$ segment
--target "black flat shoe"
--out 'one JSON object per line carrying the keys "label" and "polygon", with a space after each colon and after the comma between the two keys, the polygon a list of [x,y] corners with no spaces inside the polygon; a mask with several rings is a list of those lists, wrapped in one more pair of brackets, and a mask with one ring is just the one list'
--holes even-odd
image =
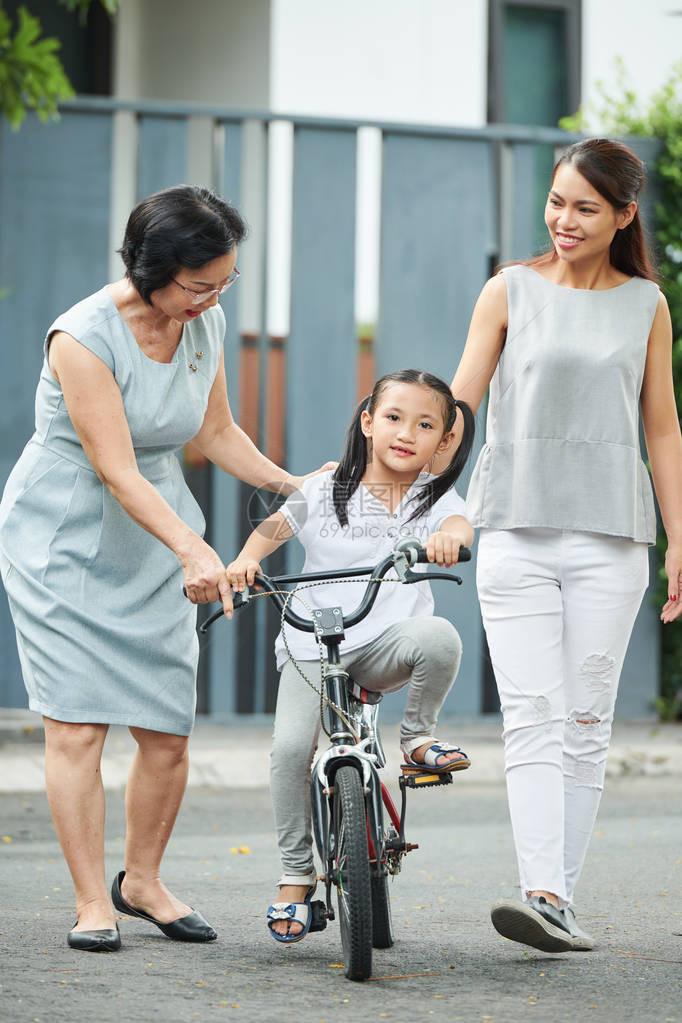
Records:
{"label": "black flat shoe", "polygon": [[121,871],[115,877],[112,886],[111,893],[114,906],[120,911],[128,915],[140,918],[157,926],[165,935],[174,940],[190,942],[203,942],[214,941],[217,937],[217,933],[208,923],[199,912],[194,911],[186,916],[165,924],[157,920],[150,915],[129,905],[123,897],[121,891],[122,882],[125,876],[125,871]]}
{"label": "black flat shoe", "polygon": [[67,938],[67,942],[70,947],[77,950],[93,952],[112,952],[121,949],[121,938],[117,924],[115,929],[90,930],[84,931],[69,931]]}
{"label": "black flat shoe", "polygon": [[518,902],[514,900],[502,900],[492,906],[491,913],[491,920],[496,930],[504,937],[530,946],[546,952],[562,952],[576,950],[569,926],[562,912],[545,900],[544,896],[533,896],[525,902]]}

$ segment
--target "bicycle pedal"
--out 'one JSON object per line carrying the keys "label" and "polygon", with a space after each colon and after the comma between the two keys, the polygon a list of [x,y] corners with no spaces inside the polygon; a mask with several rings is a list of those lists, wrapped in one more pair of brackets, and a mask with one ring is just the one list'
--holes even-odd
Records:
{"label": "bicycle pedal", "polygon": [[309,932],[322,931],[327,927],[327,917],[325,903],[320,900],[315,900],[310,902],[312,917],[309,929]]}
{"label": "bicycle pedal", "polygon": [[428,787],[451,784],[453,780],[451,772],[433,774],[422,772],[412,772],[403,768],[403,776],[402,780],[407,787],[412,788],[417,788]]}

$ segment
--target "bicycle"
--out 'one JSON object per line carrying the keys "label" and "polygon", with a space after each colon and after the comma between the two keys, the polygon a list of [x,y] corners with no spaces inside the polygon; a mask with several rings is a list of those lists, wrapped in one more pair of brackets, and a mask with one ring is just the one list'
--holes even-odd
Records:
{"label": "bicycle", "polygon": [[[390,948],[394,942],[387,878],[400,872],[404,856],[419,846],[406,841],[404,831],[408,788],[452,784],[451,773],[433,773],[403,764],[400,780],[401,806],[399,813],[378,772],[387,764],[378,729],[378,711],[382,694],[366,690],[340,666],[339,648],[346,631],[370,613],[386,573],[394,567],[399,581],[406,584],[432,579],[446,579],[461,584],[461,577],[441,571],[413,572],[412,565],[427,562],[426,550],[416,538],[405,536],[378,566],[273,577],[256,575],[257,592],[246,591],[235,595],[234,610],[247,606],[257,596],[270,596],[280,610],[282,621],[305,632],[314,632],[327,651],[326,662],[322,658],[321,721],[331,745],[316,758],[311,771],[312,828],[320,860],[324,865],[325,900],[311,902],[312,920],[309,931],[322,931],[335,916],[331,894],[332,886],[336,888],[346,978],[359,981],[369,978],[372,968],[372,948]],[[346,579],[369,576],[364,595],[356,610],[344,616],[340,607],[314,608],[312,621],[299,616],[290,606],[300,587],[287,590],[288,585]],[[224,614],[221,609],[200,626],[202,634]],[[458,563],[470,560],[470,549],[460,548]],[[384,809],[389,817],[385,825]]]}

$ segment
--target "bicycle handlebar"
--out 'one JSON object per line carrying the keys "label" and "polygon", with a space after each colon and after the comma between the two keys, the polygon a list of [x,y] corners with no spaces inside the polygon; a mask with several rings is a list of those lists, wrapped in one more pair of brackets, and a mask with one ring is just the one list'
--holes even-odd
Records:
{"label": "bicycle handlebar", "polygon": [[[430,579],[444,579],[462,584],[460,577],[444,572],[412,572],[412,565],[419,563],[429,563],[426,550],[416,538],[407,537],[397,543],[395,550],[376,566],[366,566],[352,569],[271,577],[259,573],[255,578],[258,587],[269,594],[280,611],[284,613],[284,621],[300,631],[311,633],[315,631],[314,623],[303,618],[291,609],[291,603],[280,590],[281,586],[290,583],[350,579],[367,575],[373,576],[368,582],[362,600],[356,609],[348,615],[344,615],[344,627],[350,628],[365,618],[372,608],[377,598],[380,582],[389,570],[394,566],[403,583],[421,582]],[[247,589],[246,594],[236,593],[233,604],[234,610],[238,610],[250,603],[251,595]],[[210,626],[225,614],[221,608],[200,626],[199,631],[204,635]],[[458,564],[471,560],[471,550],[460,546]]]}

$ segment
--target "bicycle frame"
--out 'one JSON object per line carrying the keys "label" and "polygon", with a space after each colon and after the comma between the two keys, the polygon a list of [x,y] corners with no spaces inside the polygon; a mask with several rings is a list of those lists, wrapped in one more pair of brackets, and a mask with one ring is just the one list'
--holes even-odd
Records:
{"label": "bicycle frame", "polygon": [[[357,741],[333,707],[328,710],[331,723],[330,746],[316,760],[311,773],[311,796],[313,831],[320,860],[325,866],[326,904],[328,918],[334,919],[334,910],[331,901],[331,887],[335,880],[333,873],[334,841],[330,834],[331,804],[335,774],[341,765],[353,765],[361,777],[367,813],[370,862],[374,862],[376,870],[380,870],[384,843],[383,793],[391,799],[381,782],[378,771],[385,765],[383,751],[377,742],[376,723],[378,704],[371,708],[363,708],[362,716],[370,719],[365,722],[369,734]],[[330,670],[325,679],[328,698],[350,719],[360,726],[359,714],[353,714],[347,688],[348,673],[340,666],[338,650],[339,639],[335,637],[328,646]],[[395,809],[390,801],[395,816]]]}
{"label": "bicycle frame", "polygon": [[[315,761],[311,775],[311,799],[313,831],[319,857],[325,866],[326,904],[328,918],[334,919],[334,910],[331,903],[331,886],[335,881],[333,865],[335,852],[333,836],[330,832],[331,806],[335,774],[342,765],[351,765],[359,772],[365,797],[370,863],[377,874],[384,877],[387,872],[386,854],[389,844],[386,839],[384,825],[384,806],[398,835],[390,841],[390,850],[394,855],[394,873],[399,869],[399,857],[417,846],[406,842],[404,834],[406,803],[406,786],[401,778],[402,805],[400,815],[378,773],[386,762],[377,729],[378,703],[371,705],[359,704],[348,694],[349,673],[340,664],[339,646],[344,637],[344,618],[339,608],[314,610],[319,637],[326,648],[328,669],[324,680],[329,702],[328,715],[330,746]],[[404,582],[414,581],[411,576],[421,579],[423,575],[410,573],[409,564],[401,566]],[[448,784],[452,777],[444,775],[438,780],[440,784]],[[349,730],[347,722],[352,719],[356,734]],[[381,577],[385,570],[382,563],[376,574]],[[395,552],[389,563],[395,564]],[[448,574],[447,579],[458,578]]]}

